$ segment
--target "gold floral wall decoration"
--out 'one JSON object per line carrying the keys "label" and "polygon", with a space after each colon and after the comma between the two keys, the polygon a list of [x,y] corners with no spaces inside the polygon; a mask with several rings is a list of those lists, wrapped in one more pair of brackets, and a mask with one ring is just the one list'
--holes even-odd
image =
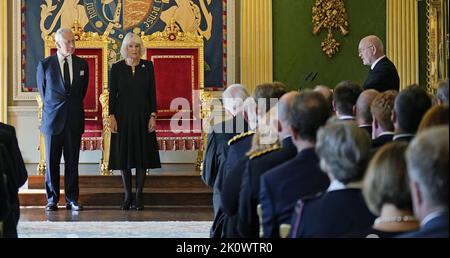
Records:
{"label": "gold floral wall decoration", "polygon": [[334,37],[333,33],[333,29],[339,29],[342,35],[346,36],[349,32],[348,23],[348,17],[343,0],[316,0],[314,5],[312,8],[312,12],[313,34],[318,35],[324,28],[327,32],[327,36],[325,40],[321,44],[322,49],[329,58],[332,58],[339,50],[340,44]]}

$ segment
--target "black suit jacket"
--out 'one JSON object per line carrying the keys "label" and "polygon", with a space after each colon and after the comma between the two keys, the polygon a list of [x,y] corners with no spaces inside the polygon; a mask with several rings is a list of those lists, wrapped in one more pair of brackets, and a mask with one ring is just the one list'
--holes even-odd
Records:
{"label": "black suit jacket", "polygon": [[238,217],[239,215],[238,229],[242,237],[259,237],[259,221],[256,210],[259,202],[260,184],[261,176],[272,168],[293,158],[297,155],[297,150],[290,137],[283,140],[283,147],[280,149],[258,157],[249,160],[242,176],[241,188],[240,191],[239,196]]}
{"label": "black suit jacket", "polygon": [[329,179],[327,175],[321,171],[319,164],[319,159],[316,154],[314,148],[310,148],[301,151],[292,159],[268,171],[262,176],[261,181],[260,202],[262,206],[263,228],[264,237],[279,237],[279,228],[281,224],[289,224],[291,219],[295,204],[298,199],[307,196],[313,195],[326,190],[329,185]]}
{"label": "black suit jacket", "polygon": [[376,64],[373,70],[370,70],[366,80],[364,83],[364,89],[374,89],[380,92],[383,92],[389,90],[394,90],[399,91],[399,85],[400,85],[398,73],[396,68],[394,64],[386,57],[384,57]]}
{"label": "black suit jacket", "polygon": [[[305,238],[312,238],[317,237],[321,238],[340,237],[352,233],[361,231],[371,226],[375,220],[375,216],[371,213],[367,207],[360,189],[349,189],[336,190],[325,193],[321,196],[314,199],[310,199],[305,201],[303,209],[298,211],[302,214],[299,222],[297,221],[299,217],[297,211],[294,215],[291,222],[293,226],[291,234],[296,237]],[[297,229],[297,224],[299,225]]]}
{"label": "black suit jacket", "polygon": [[64,85],[64,81],[59,63],[57,53],[39,62],[36,75],[38,90],[43,102],[43,108],[41,128],[41,132],[46,135],[56,135],[61,133],[67,123],[73,133],[81,135],[84,131],[84,115],[83,100],[87,92],[89,77],[89,71],[87,61],[76,56],[72,55],[73,76],[70,91],[66,91]]}
{"label": "black suit jacket", "polygon": [[403,234],[398,236],[400,238],[448,238],[449,236],[449,214],[450,213],[446,212],[445,213],[430,220],[417,231]]}

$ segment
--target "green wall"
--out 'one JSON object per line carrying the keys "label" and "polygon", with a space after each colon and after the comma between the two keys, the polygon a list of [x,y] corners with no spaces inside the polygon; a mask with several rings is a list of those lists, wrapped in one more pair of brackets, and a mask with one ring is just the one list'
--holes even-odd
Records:
{"label": "green wall", "polygon": [[[363,83],[367,74],[369,67],[363,65],[357,51],[359,42],[362,37],[371,34],[378,35],[385,43],[386,33],[386,2],[381,0],[344,0],[349,19],[349,33],[344,37],[339,31],[335,30],[334,35],[337,41],[341,43],[340,51],[331,59],[321,50],[320,44],[326,37],[326,31],[322,30],[318,36],[312,35],[312,6],[316,0],[273,0],[274,60],[274,80],[284,82],[290,89],[309,88],[317,84],[323,84],[333,87],[340,81],[348,79]],[[312,71],[319,72],[313,83],[304,83],[305,76]]]}

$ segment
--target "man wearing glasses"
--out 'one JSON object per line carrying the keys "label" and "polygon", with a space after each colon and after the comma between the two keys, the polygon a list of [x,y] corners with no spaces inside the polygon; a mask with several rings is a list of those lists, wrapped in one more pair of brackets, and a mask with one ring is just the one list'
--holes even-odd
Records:
{"label": "man wearing glasses", "polygon": [[365,90],[368,89],[374,89],[380,92],[383,92],[389,90],[399,90],[399,78],[397,70],[394,64],[385,56],[384,51],[383,43],[376,35],[370,35],[365,37],[360,41],[358,49],[359,56],[362,60],[364,65],[372,66],[370,70],[366,80],[363,85]]}

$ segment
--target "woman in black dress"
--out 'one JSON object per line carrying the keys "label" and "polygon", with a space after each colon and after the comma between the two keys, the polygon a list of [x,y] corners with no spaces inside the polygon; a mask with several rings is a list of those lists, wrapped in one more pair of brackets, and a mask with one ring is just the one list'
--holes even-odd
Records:
{"label": "woman in black dress", "polygon": [[135,210],[142,210],[144,206],[143,197],[143,188],[147,169],[161,167],[155,131],[156,125],[156,94],[154,72],[152,61],[141,60],[144,50],[141,38],[137,35],[130,32],[124,38],[120,52],[124,59],[113,64],[110,74],[109,89],[109,102],[110,124],[112,134],[111,141],[109,168],[115,170],[121,170],[125,197],[121,209],[128,210],[132,206],[131,187],[131,169],[136,168],[136,187]]}

